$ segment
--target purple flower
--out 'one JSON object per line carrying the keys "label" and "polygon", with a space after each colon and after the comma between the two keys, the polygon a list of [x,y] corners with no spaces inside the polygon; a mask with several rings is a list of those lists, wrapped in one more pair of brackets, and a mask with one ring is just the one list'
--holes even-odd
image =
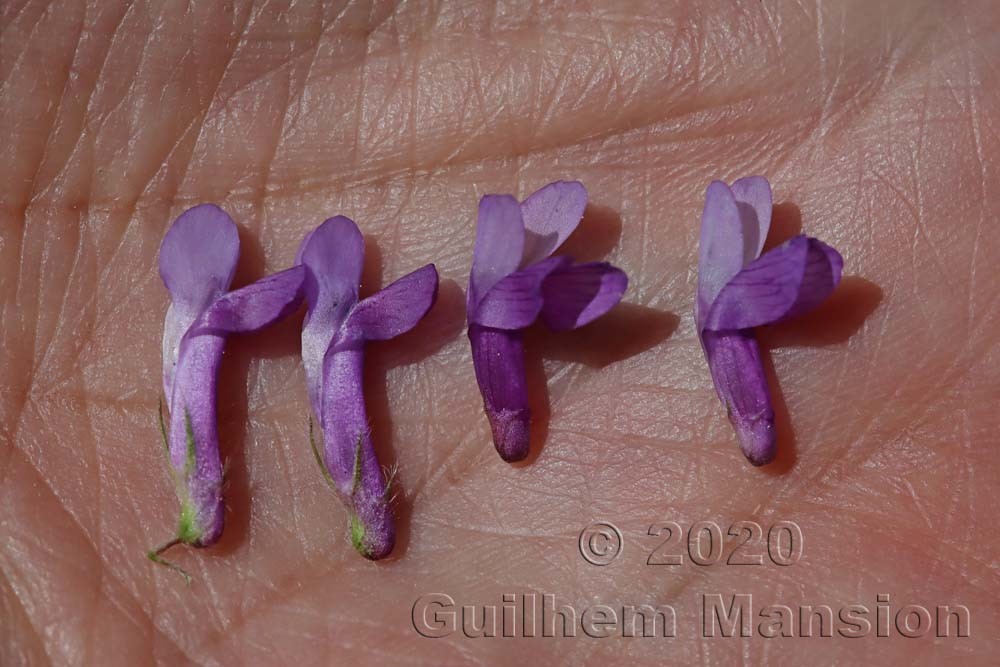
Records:
{"label": "purple flower", "polygon": [[529,450],[529,409],[522,332],[540,316],[543,322],[552,330],[568,330],[583,326],[610,310],[620,299],[628,284],[625,273],[607,263],[573,264],[571,257],[550,256],[579,225],[588,199],[584,186],[576,181],[558,181],[541,188],[520,204],[511,195],[486,195],[480,200],[476,239],[468,291],[467,310],[474,367],[497,450],[504,460],[511,462],[525,458]]}
{"label": "purple flower", "polygon": [[736,180],[731,187],[716,180],[708,186],[701,227],[698,284],[695,314],[698,332],[718,395],[726,407],[744,453],[752,464],[758,466],[772,462],[776,452],[774,413],[758,345],[752,328],[804,314],[824,301],[839,283],[844,260],[836,250],[811,237],[800,235],[761,255],[771,220],[772,200],[770,185],[764,177],[754,176]]}
{"label": "purple flower", "polygon": [[272,275],[240,289],[228,293],[239,255],[239,240],[236,226],[230,217],[214,204],[193,207],[178,217],[164,237],[159,254],[159,271],[172,299],[164,323],[163,354],[163,386],[169,412],[169,429],[161,423],[181,507],[177,536],[148,555],[152,560],[165,563],[158,555],[178,542],[198,547],[208,547],[219,539],[225,519],[221,492],[223,471],[219,455],[216,415],[216,379],[228,334],[257,331],[292,312],[301,302],[305,269],[297,267]]}
{"label": "purple flower", "polygon": [[366,341],[390,339],[412,329],[430,309],[437,297],[438,277],[434,264],[429,264],[403,277],[372,296],[359,301],[359,287],[364,255],[364,240],[355,223],[346,217],[339,216],[326,221],[303,239],[297,261],[306,267],[305,292],[308,310],[302,333],[302,354],[313,412],[318,417],[324,437],[323,453],[314,450],[330,481],[349,510],[352,543],[359,553],[372,560],[388,556],[394,545],[395,527],[390,505],[389,489],[373,448],[362,387],[364,351]]}

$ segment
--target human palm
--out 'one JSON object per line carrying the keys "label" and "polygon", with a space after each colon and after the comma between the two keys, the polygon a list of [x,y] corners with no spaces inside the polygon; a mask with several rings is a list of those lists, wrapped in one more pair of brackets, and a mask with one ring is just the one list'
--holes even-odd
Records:
{"label": "human palm", "polygon": [[[995,453],[1000,366],[997,302],[1000,11],[990,2],[842,2],[803,6],[794,2],[398,3],[23,2],[3,2],[0,281],[3,357],[0,367],[0,664],[280,663],[592,661],[628,654],[638,662],[751,662],[972,659],[984,663],[997,649],[998,540],[989,513],[1000,475]],[[345,512],[318,469],[308,445],[309,404],[297,348],[301,313],[264,332],[231,340],[222,369],[218,424],[228,471],[226,532],[215,548],[168,552],[194,576],[192,586],[142,556],[175,528],[177,505],[157,426],[161,329],[168,298],[156,270],[157,245],[180,211],[208,200],[225,208],[240,225],[242,249],[236,287],[291,265],[303,234],[337,213],[357,219],[369,246],[363,294],[431,261],[443,278],[437,305],[413,333],[371,346],[365,386],[380,460],[397,471],[399,539],[392,558],[372,564],[351,549]],[[528,464],[504,464],[493,450],[464,332],[464,301],[478,196],[498,191],[525,195],[559,177],[584,181],[592,203],[565,251],[581,260],[607,259],[630,274],[625,303],[583,330],[556,334],[537,328],[528,335],[534,442]],[[846,279],[828,303],[809,316],[759,332],[772,360],[780,430],[778,461],[759,470],[746,462],[712,386],[692,318],[700,207],[709,180],[768,175],[778,204],[771,244],[802,228],[843,253]],[[459,625],[447,638],[423,638],[411,619],[416,600],[439,592],[464,605],[501,607],[504,595],[549,594],[580,612],[595,605],[673,605],[677,638],[577,638],[471,639]],[[878,594],[890,594],[893,615],[906,604],[967,606],[971,638],[885,637],[761,639],[702,635],[703,595],[753,594],[755,605],[866,605],[874,626]],[[718,563],[700,565],[656,523],[715,522],[728,537]],[[768,528],[793,521],[805,539],[795,564],[731,565],[732,554],[764,554]],[[614,563],[598,568],[581,557],[578,537],[595,520],[617,525],[625,543]],[[740,521],[761,525],[761,541],[740,548]],[[646,564],[680,554],[681,565]]]}

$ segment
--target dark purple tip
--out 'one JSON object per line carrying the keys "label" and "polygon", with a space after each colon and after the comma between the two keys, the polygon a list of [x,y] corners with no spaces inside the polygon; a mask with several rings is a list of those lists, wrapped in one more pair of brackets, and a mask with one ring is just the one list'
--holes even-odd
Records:
{"label": "dark purple tip", "polygon": [[755,419],[738,419],[734,414],[730,417],[739,440],[741,450],[752,465],[759,467],[772,462],[776,454],[776,435],[773,411],[769,411],[765,414]]}
{"label": "dark purple tip", "polygon": [[523,348],[523,333],[519,331],[507,331],[489,328],[474,323],[469,326],[468,334],[471,344],[475,373],[483,398],[484,408],[490,423],[495,447],[501,457],[508,462],[522,461],[529,454],[529,436],[530,410],[528,406],[528,391]]}
{"label": "dark purple tip", "polygon": [[525,408],[517,410],[511,410],[487,411],[495,446],[502,459],[508,462],[515,462],[525,459],[528,455],[530,447],[530,410]]}

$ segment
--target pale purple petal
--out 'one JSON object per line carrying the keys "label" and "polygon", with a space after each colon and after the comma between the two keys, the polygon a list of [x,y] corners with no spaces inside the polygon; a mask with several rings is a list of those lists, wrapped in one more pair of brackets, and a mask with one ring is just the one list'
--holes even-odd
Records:
{"label": "pale purple petal", "polygon": [[181,338],[201,312],[228,289],[236,268],[239,252],[239,239],[236,225],[226,213],[213,204],[203,204],[187,210],[176,219],[165,235],[159,253],[159,271],[172,299],[165,318],[162,350],[164,391],[168,404],[172,393],[172,384]]}
{"label": "pale purple petal", "polygon": [[324,463],[343,501],[351,512],[350,523],[352,542],[356,550],[368,559],[379,559],[388,555],[393,548],[395,537],[395,524],[390,505],[391,497],[372,442],[363,390],[364,341],[357,341],[353,344],[332,346],[324,358],[322,402],[320,416],[324,440]]}
{"label": "pale purple petal", "polygon": [[438,277],[436,269],[433,264],[429,264],[399,279],[375,294],[359,302],[350,313],[344,326],[350,337],[357,336],[365,340],[388,340],[410,330],[428,313],[436,298],[438,286]]}
{"label": "pale purple petal", "polygon": [[[532,324],[544,310],[555,329],[579,326],[604,313],[618,301],[627,284],[624,274],[604,264],[584,265],[573,271],[571,258],[549,256],[577,228],[587,203],[586,189],[578,182],[555,182],[544,187],[527,198],[520,206],[519,222],[524,236],[517,241],[517,253],[498,247],[507,242],[501,233],[487,239],[482,223],[479,230],[467,302],[468,330],[476,375],[497,450],[505,461],[517,461],[527,456],[529,449],[530,415],[524,357],[522,330]],[[502,268],[480,276],[476,269],[482,252],[502,253],[503,262],[493,262],[492,267],[502,264]],[[571,270],[566,276],[553,280],[548,288],[548,278],[564,270]],[[502,199],[511,220],[517,218],[509,208],[511,197]],[[510,266],[516,257],[518,266]],[[490,217],[481,214],[480,221]]]}
{"label": "pale purple petal", "polygon": [[769,229],[772,212],[772,195],[767,180],[760,176],[738,179],[730,189],[716,180],[709,186],[702,222],[696,314],[698,331],[717,393],[726,407],[744,453],[753,465],[763,465],[773,460],[776,450],[774,413],[758,345],[752,328],[786,319],[814,308],[831,293],[840,280],[843,262],[836,250],[806,235],[794,238],[764,255],[760,254]]}
{"label": "pale purple petal", "polygon": [[712,330],[745,329],[768,324],[806,312],[825,300],[839,283],[843,262],[839,254],[827,245],[815,239],[800,235],[773,249],[745,267],[725,285],[711,305],[703,323],[703,328]]}
{"label": "pale purple petal", "polygon": [[577,227],[584,213],[588,198],[587,192],[583,184],[577,181],[558,181],[547,185],[530,195],[520,206],[526,232],[523,257],[520,266],[527,266],[547,257],[560,246]]}
{"label": "pale purple petal", "polygon": [[356,303],[363,267],[365,247],[364,239],[356,224],[347,217],[339,216],[327,220],[306,236],[298,253],[298,260],[310,270],[306,282],[306,298],[314,317],[318,310],[321,317],[331,318],[338,314],[342,318],[348,309]]}
{"label": "pale purple petal", "polygon": [[608,263],[595,262],[564,267],[552,272],[543,282],[542,289],[544,300],[541,316],[546,325],[553,330],[567,330],[583,326],[604,314],[620,301],[627,287],[628,279],[624,272]]}
{"label": "pale purple petal", "polygon": [[782,319],[792,318],[806,313],[817,307],[830,296],[839,284],[842,276],[843,264],[843,259],[839,252],[830,246],[812,237],[808,237],[809,243],[809,249],[798,298]]}
{"label": "pale purple petal", "polygon": [[197,333],[207,330],[230,333],[247,333],[261,329],[284,317],[297,308],[302,300],[302,287],[306,271],[303,266],[296,266],[284,271],[267,276],[251,284],[223,295],[206,309],[193,326],[192,332]]}
{"label": "pale purple petal", "polygon": [[298,247],[293,265],[298,265],[302,263],[302,256],[305,249],[308,245],[315,231],[315,229],[306,233]]}
{"label": "pale purple petal", "polygon": [[477,225],[477,234],[474,249],[469,288],[468,307],[472,310],[479,301],[497,282],[518,269],[521,264],[525,240],[525,230],[520,205],[511,195],[484,195],[480,201]]}
{"label": "pale purple petal", "polygon": [[519,331],[504,331],[471,324],[468,330],[475,373],[491,428],[495,447],[502,458],[509,463],[523,459],[529,454],[530,410],[528,404],[528,392],[523,345],[523,333]]}
{"label": "pale purple petal", "polygon": [[379,559],[388,555],[393,548],[395,533],[391,504],[392,497],[372,443],[363,390],[364,353],[366,341],[391,338],[412,328],[428,311],[436,298],[438,278],[435,266],[428,265],[396,281],[373,296],[358,303],[358,289],[364,253],[363,239],[355,224],[345,217],[330,219],[305,238],[298,256],[306,271],[306,290],[309,309],[302,333],[302,353],[313,411],[319,419],[323,435],[322,463],[350,514],[350,529],[353,546],[366,558]]}
{"label": "pale purple petal", "polygon": [[190,315],[185,311],[170,304],[165,315],[162,345],[163,379],[163,387],[168,409],[169,409],[173,388],[173,379],[178,358],[180,342],[186,332],[190,327],[197,314]]}
{"label": "pale purple petal", "polygon": [[717,394],[727,409],[728,415],[736,433],[743,453],[753,465],[758,466],[772,462],[776,452],[775,416],[757,342],[752,331],[727,331],[723,332],[705,331],[702,335],[702,341]]}
{"label": "pale purple petal", "polygon": [[744,241],[743,226],[736,201],[728,185],[720,181],[714,181],[707,187],[705,204],[702,215],[700,236],[696,312],[700,328],[710,306],[726,283],[744,267]]}
{"label": "pale purple petal", "polygon": [[159,257],[160,271],[173,300],[166,316],[164,339],[164,387],[170,414],[167,447],[181,510],[175,538],[147,554],[151,560],[164,563],[159,554],[174,544],[183,543],[202,548],[218,541],[224,525],[223,476],[217,432],[216,399],[218,374],[228,332],[257,330],[291,311],[300,301],[305,268],[299,267],[268,277],[237,291],[226,293],[238,258],[239,243],[235,225],[217,206],[205,205],[193,208],[178,218],[164,238]]}
{"label": "pale purple petal", "polygon": [[167,232],[162,242],[159,255],[159,271],[175,305],[196,315],[228,289],[235,271],[239,253],[239,239],[236,225],[226,213],[213,204],[203,204],[187,210],[178,217]]}
{"label": "pale purple petal", "polygon": [[302,331],[302,355],[310,399],[318,415],[319,399],[323,360],[329,346],[351,308],[357,303],[364,258],[364,239],[354,222],[342,215],[326,221],[308,235],[300,250],[300,260],[307,270],[304,282],[304,291],[309,310]]}
{"label": "pale purple petal", "polygon": [[552,257],[509,275],[498,282],[487,292],[481,298],[478,305],[469,314],[470,321],[484,326],[508,330],[522,329],[530,325],[538,316],[543,306],[542,284],[546,277],[558,268],[568,266],[572,260],[565,257]]}
{"label": "pale purple petal", "polygon": [[739,179],[732,184],[731,189],[738,206],[743,224],[744,242],[744,264],[748,263],[760,255],[769,230],[772,214],[772,193],[770,185],[766,178],[759,176],[751,176]]}
{"label": "pale purple petal", "polygon": [[304,267],[295,267],[256,282],[239,290],[224,294],[205,310],[181,339],[171,392],[168,396],[170,414],[168,441],[171,465],[174,471],[181,508],[177,537],[179,541],[196,546],[207,546],[217,541],[222,532],[224,517],[222,498],[222,468],[219,455],[216,414],[217,377],[228,333],[257,330],[275,321],[295,308],[301,300],[301,287],[305,271]]}
{"label": "pale purple petal", "polygon": [[177,535],[181,542],[201,547],[210,545],[218,540],[223,528],[224,515],[222,497],[222,466],[220,461],[216,412],[217,378],[225,344],[225,336],[208,333],[201,335],[186,335],[181,342],[170,409],[168,442],[171,465],[174,471],[181,511]]}

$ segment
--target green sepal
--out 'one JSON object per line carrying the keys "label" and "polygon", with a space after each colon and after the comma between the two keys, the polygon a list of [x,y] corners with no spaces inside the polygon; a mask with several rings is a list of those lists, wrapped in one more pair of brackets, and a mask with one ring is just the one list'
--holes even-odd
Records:
{"label": "green sepal", "polygon": [[310,416],[309,421],[309,440],[312,451],[316,461],[325,479],[330,486],[336,490],[336,485],[326,466],[322,455],[314,439],[314,428],[312,420]]}
{"label": "green sepal", "polygon": [[363,541],[365,536],[366,531],[363,524],[355,514],[351,514],[350,524],[351,538],[352,544],[356,550],[363,556],[367,558],[371,558],[371,553],[365,546]]}
{"label": "green sepal", "polygon": [[177,539],[186,544],[193,544],[201,538],[202,532],[197,524],[197,515],[193,506],[188,502],[181,503],[181,510],[178,522]]}
{"label": "green sepal", "polygon": [[164,420],[163,409],[163,403],[162,398],[158,398],[158,412],[159,426],[164,449],[167,455],[168,459],[170,454],[169,449],[169,445],[166,425]]}
{"label": "green sepal", "polygon": [[194,471],[196,464],[196,446],[192,423],[189,412],[185,410],[186,451],[185,474],[189,475]]}

